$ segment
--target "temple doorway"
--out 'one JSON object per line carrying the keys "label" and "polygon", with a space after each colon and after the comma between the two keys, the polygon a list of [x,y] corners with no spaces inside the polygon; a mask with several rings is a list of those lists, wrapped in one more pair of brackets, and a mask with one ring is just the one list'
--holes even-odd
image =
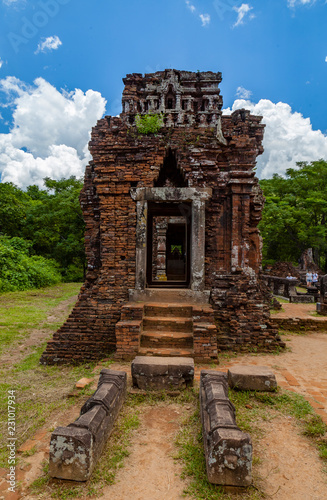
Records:
{"label": "temple doorway", "polygon": [[190,286],[191,238],[191,203],[159,203],[153,202],[148,204],[148,213],[147,256],[147,286],[153,288],[187,288]]}

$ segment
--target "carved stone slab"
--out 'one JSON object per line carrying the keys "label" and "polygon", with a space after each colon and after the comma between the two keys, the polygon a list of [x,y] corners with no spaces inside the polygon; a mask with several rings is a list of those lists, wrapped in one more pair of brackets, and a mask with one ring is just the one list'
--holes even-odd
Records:
{"label": "carved stone slab", "polygon": [[144,390],[158,390],[176,388],[178,389],[193,385],[194,375],[194,361],[192,358],[178,357],[161,357],[137,356],[133,361],[131,366],[133,382],[134,387]]}
{"label": "carved stone slab", "polygon": [[78,481],[86,481],[90,476],[108,438],[113,428],[114,423],[123,404],[126,396],[127,378],[126,373],[107,369],[102,369],[97,390],[89,400],[83,405],[79,418],[67,427],[57,427],[51,435],[49,465],[49,476],[57,478]]}
{"label": "carved stone slab", "polygon": [[277,387],[276,377],[269,367],[261,366],[253,366],[240,365],[232,367],[228,371],[228,382],[230,387],[241,390],[264,391],[274,391]]}
{"label": "carved stone slab", "polygon": [[200,407],[203,430],[203,435],[207,474],[208,480],[210,483],[228,486],[232,486],[245,487],[251,485],[252,461],[252,444],[250,435],[241,431],[236,425],[235,416],[235,409],[228,397],[228,385],[226,375],[212,370],[202,370],[200,380]]}

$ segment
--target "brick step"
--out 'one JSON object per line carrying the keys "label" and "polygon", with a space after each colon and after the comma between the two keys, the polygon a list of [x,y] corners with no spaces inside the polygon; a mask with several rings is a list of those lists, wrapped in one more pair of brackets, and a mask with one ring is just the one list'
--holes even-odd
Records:
{"label": "brick step", "polygon": [[167,347],[172,348],[193,348],[193,333],[175,332],[165,332],[149,331],[147,332],[142,332],[141,339],[141,347],[148,347],[163,348]]}
{"label": "brick step", "polygon": [[187,318],[173,317],[161,317],[144,317],[143,322],[143,331],[149,331],[168,332],[168,331],[175,332],[173,331],[192,332],[193,330],[193,323],[192,319]]}
{"label": "brick step", "polygon": [[188,304],[160,304],[154,303],[152,304],[146,304],[144,307],[144,315],[152,317],[187,317],[192,318],[192,306]]}
{"label": "brick step", "polygon": [[130,290],[129,295],[129,300],[135,302],[155,303],[160,304],[166,303],[185,304],[209,305],[210,291],[196,291],[189,289],[172,289],[150,288],[142,290]]}
{"label": "brick step", "polygon": [[209,322],[214,323],[214,311],[211,307],[207,306],[208,307],[202,307],[194,306],[193,309],[193,320],[197,322]]}
{"label": "brick step", "polygon": [[189,349],[183,348],[184,349],[166,348],[159,348],[141,347],[139,350],[138,354],[144,356],[153,356],[176,357],[193,357],[193,349],[187,348]]}
{"label": "brick step", "polygon": [[122,307],[121,312],[121,320],[125,321],[142,319],[143,315],[143,308],[144,308],[143,304],[127,303]]}
{"label": "brick step", "polygon": [[214,322],[201,322],[197,323],[194,323],[193,328],[194,331],[198,329],[204,330],[202,329],[209,330],[217,330],[217,328]]}

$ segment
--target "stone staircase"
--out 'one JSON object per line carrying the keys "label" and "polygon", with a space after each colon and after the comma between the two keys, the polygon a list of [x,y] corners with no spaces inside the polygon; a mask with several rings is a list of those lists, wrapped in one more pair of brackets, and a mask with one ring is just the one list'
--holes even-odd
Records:
{"label": "stone staircase", "polygon": [[139,355],[170,356],[193,357],[193,329],[192,306],[172,304],[150,304],[144,306],[143,327],[140,342]]}
{"label": "stone staircase", "polygon": [[182,302],[126,302],[121,308],[121,319],[116,325],[115,331],[116,335],[116,348],[115,359],[133,360],[135,356],[191,357],[198,361],[208,362],[217,361],[217,330],[214,319],[214,311],[209,304],[198,304]]}

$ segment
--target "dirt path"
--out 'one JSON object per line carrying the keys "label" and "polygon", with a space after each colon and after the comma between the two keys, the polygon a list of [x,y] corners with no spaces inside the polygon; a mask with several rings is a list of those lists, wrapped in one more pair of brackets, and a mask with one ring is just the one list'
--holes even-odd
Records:
{"label": "dirt path", "polygon": [[219,369],[226,370],[231,366],[238,364],[252,365],[261,365],[271,367],[275,374],[279,385],[289,390],[292,390],[305,396],[327,423],[327,333],[308,333],[304,335],[289,335],[283,337],[286,342],[288,349],[286,352],[278,355],[269,354],[265,355],[258,355],[254,354],[242,356],[220,364]]}
{"label": "dirt path", "polygon": [[327,474],[322,472],[322,464],[309,440],[298,433],[293,421],[286,417],[279,417],[265,425],[261,426],[265,433],[264,437],[254,443],[254,452],[260,457],[261,463],[255,468],[261,479],[258,482],[261,489],[267,497],[276,500],[327,500]]}
{"label": "dirt path", "polygon": [[164,406],[160,405],[155,407],[146,407],[140,416],[141,424],[133,440],[131,454],[125,462],[124,468],[119,471],[116,477],[116,483],[104,490],[103,500],[176,500],[184,498],[182,495],[185,484],[180,478],[181,470],[181,465],[173,460],[173,455],[176,450],[173,444],[183,416],[187,411],[180,405],[174,405]]}

